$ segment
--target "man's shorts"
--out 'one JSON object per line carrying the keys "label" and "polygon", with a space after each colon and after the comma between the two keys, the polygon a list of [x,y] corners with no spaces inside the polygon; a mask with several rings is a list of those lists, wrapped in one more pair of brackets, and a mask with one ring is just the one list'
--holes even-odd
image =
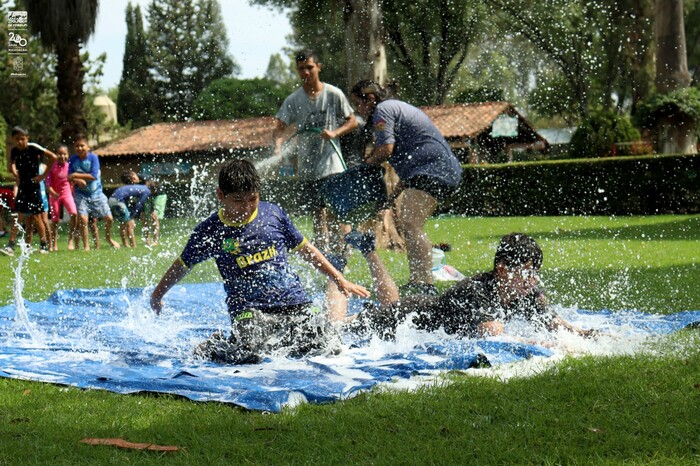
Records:
{"label": "man's shorts", "polygon": [[423,191],[429,194],[439,201],[443,200],[453,194],[457,191],[457,187],[450,186],[438,179],[427,175],[419,175],[403,182],[405,188],[410,188]]}
{"label": "man's shorts", "polygon": [[276,312],[267,312],[256,309],[249,309],[240,313],[233,321],[231,334],[227,337],[221,332],[216,332],[208,339],[196,347],[194,351],[195,356],[216,362],[230,364],[256,364],[262,362],[265,356],[290,357],[294,358],[324,354],[338,354],[342,346],[340,336],[336,329],[328,320],[324,311],[312,306],[302,306]]}
{"label": "man's shorts", "polygon": [[93,195],[86,195],[77,190],[74,192],[74,197],[78,214],[82,216],[88,216],[98,218],[111,217],[111,212],[106,195],[103,192],[93,193]]}
{"label": "man's shorts", "polygon": [[303,180],[300,184],[301,195],[299,197],[301,205],[300,207],[305,210],[314,210],[326,207],[325,202],[320,192],[320,187],[323,179],[320,180]]}
{"label": "man's shorts", "polygon": [[167,200],[167,194],[158,194],[160,195],[151,196],[146,203],[144,207],[143,211],[146,216],[150,216],[151,212],[155,213],[158,219],[163,219],[164,217]]}
{"label": "man's shorts", "polygon": [[130,219],[130,214],[128,208],[125,203],[114,198],[110,197],[108,201],[109,206],[113,217],[115,221],[120,222],[128,222]]}

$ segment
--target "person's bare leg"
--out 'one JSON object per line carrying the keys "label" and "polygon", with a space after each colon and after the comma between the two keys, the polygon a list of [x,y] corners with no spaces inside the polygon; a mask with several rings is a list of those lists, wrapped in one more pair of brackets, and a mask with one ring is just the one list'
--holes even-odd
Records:
{"label": "person's bare leg", "polygon": [[377,297],[381,306],[389,306],[399,300],[399,293],[398,288],[383,262],[376,251],[372,251],[364,256],[369,267],[371,275],[377,291]]}
{"label": "person's bare leg", "polygon": [[69,223],[68,246],[68,250],[75,250],[78,246],[78,240],[80,233],[78,230],[78,215],[71,215],[70,218]]}
{"label": "person's bare leg", "polygon": [[428,217],[433,214],[437,206],[437,199],[424,191],[410,188],[403,191],[404,198],[400,216],[401,229],[406,241],[407,256],[409,265],[409,282],[419,284],[433,284],[431,251],[432,247],[430,240],[424,230],[424,226]]}
{"label": "person's bare leg", "polygon": [[327,218],[327,210],[324,208],[317,208],[312,209],[312,219],[314,236],[313,243],[320,251],[327,251],[330,245],[329,230]]}
{"label": "person's bare leg", "polygon": [[[327,237],[327,251],[337,256],[342,256],[343,260],[347,260],[344,239],[344,235],[350,232],[351,226],[338,223],[333,216],[326,211],[325,218],[325,229]],[[343,321],[347,315],[348,305],[348,300],[346,296],[342,294],[333,281],[329,280],[326,286],[325,299],[325,303],[329,319],[334,322]]]}
{"label": "person's bare leg", "polygon": [[58,251],[58,222],[51,222],[51,243],[50,250],[53,251]]}
{"label": "person's bare leg", "polygon": [[105,229],[105,238],[108,244],[114,248],[119,250],[120,246],[112,237],[112,233],[113,219],[111,216],[107,216],[103,218]]}
{"label": "person's bare leg", "polygon": [[87,215],[79,215],[78,222],[78,228],[83,245],[83,250],[87,251],[91,250],[90,249],[88,232],[89,226],[88,227],[89,219]]}

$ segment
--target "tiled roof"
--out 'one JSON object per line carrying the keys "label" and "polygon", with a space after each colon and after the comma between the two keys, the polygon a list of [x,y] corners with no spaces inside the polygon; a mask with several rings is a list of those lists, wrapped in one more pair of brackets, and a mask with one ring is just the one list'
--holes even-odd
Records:
{"label": "tiled roof", "polygon": [[[274,117],[261,117],[247,119],[166,123],[160,123],[138,129],[122,139],[116,140],[95,151],[100,157],[120,156],[142,154],[172,154],[188,152],[207,152],[212,150],[241,149],[256,149],[271,146]],[[503,113],[520,116],[511,104],[504,102],[488,102],[482,103],[420,107],[428,115],[445,138],[473,138],[490,128],[492,123],[497,116]]]}
{"label": "tiled roof", "polygon": [[478,103],[434,106],[420,107],[429,116],[443,136],[447,139],[454,138],[472,138],[477,136],[485,130],[491,128],[491,125],[498,115],[511,112],[517,114],[512,105],[506,102],[487,102],[483,103]]}
{"label": "tiled roof", "polygon": [[159,123],[137,129],[124,138],[109,143],[94,152],[103,157],[148,154],[158,155],[191,152],[203,152],[232,149],[252,149],[270,146],[272,142],[272,133],[275,120],[271,117],[263,117],[237,120],[198,121],[192,122]]}

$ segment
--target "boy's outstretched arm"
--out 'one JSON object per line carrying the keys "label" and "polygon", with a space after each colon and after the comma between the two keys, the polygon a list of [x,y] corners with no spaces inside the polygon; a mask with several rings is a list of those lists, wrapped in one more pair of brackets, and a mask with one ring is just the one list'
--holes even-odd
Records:
{"label": "boy's outstretched arm", "polygon": [[335,282],[341,292],[346,296],[353,294],[365,298],[370,296],[370,292],[364,287],[353,283],[347,280],[325,257],[318,249],[309,242],[305,240],[295,251],[306,261]]}
{"label": "boy's outstretched arm", "polygon": [[162,300],[165,294],[187,274],[189,270],[185,265],[180,258],[177,258],[165,273],[158,284],[153,291],[151,296],[150,303],[151,307],[158,316],[160,314],[163,305]]}
{"label": "boy's outstretched arm", "polygon": [[597,337],[600,333],[594,329],[581,329],[573,325],[565,320],[559,316],[556,316],[550,323],[548,326],[551,330],[553,330],[561,327],[572,333],[577,334],[585,338]]}

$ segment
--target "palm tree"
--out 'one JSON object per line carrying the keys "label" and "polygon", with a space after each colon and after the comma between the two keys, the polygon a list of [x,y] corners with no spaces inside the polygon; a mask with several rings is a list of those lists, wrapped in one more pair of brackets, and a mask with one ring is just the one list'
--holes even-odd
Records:
{"label": "palm tree", "polygon": [[87,125],[83,113],[84,94],[83,89],[84,70],[80,54],[80,48],[94,32],[98,8],[98,0],[24,0],[28,16],[30,28],[34,34],[38,34],[43,45],[54,50],[57,57],[56,71],[58,98],[58,113],[62,140],[68,144],[77,133],[86,133]]}

